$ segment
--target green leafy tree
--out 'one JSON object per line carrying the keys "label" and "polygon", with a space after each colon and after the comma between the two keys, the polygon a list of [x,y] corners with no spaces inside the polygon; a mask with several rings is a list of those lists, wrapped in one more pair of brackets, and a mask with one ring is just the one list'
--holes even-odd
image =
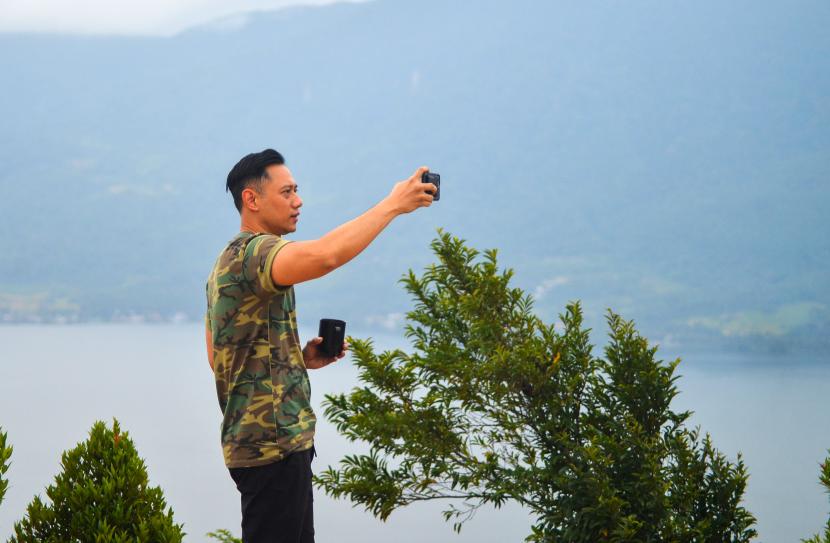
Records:
{"label": "green leafy tree", "polygon": [[[830,493],[830,457],[829,455],[821,465],[820,481],[828,493]],[[829,518],[825,528],[823,537],[819,534],[818,534],[807,540],[801,540],[805,543],[830,543],[830,520]]]}
{"label": "green leafy tree", "polygon": [[62,470],[46,490],[49,503],[44,502],[38,495],[28,506],[25,518],[16,524],[9,543],[63,543],[72,542],[95,543],[158,543],[181,542],[183,538],[182,526],[174,522],[172,509],[168,508],[160,488],[149,486],[146,468],[127,433],[122,433],[118,421],[113,421],[112,429],[99,421],[93,425],[88,439],[62,455]]}
{"label": "green leafy tree", "polygon": [[14,448],[7,444],[7,434],[0,429],[0,503],[1,505],[8,487],[8,480],[4,477],[10,466],[10,458]]}
{"label": "green leafy tree", "polygon": [[315,482],[333,497],[346,497],[385,520],[395,509],[418,501],[449,500],[444,515],[458,529],[484,504],[500,506],[509,501],[520,503],[535,519],[527,539],[536,542],[660,541],[697,542],[744,542],[755,536],[754,517],[740,505],[748,475],[740,457],[732,464],[712,446],[711,439],[683,426],[691,412],[675,412],[669,407],[677,392],[677,359],[669,364],[655,358],[656,352],[628,321],[608,310],[610,340],[603,358],[594,357],[579,303],[571,303],[560,317],[562,326],[545,324],[532,310],[532,298],[510,284],[512,270],[499,271],[495,249],[480,254],[461,240],[440,231],[431,245],[439,260],[418,277],[411,271],[401,281],[416,303],[405,329],[414,351],[393,350],[375,354],[371,340],[351,340],[361,385],[348,394],[326,395],[325,414],[349,440],[369,443],[369,454],[349,455],[316,477]]}
{"label": "green leafy tree", "polygon": [[223,543],[242,543],[242,539],[234,537],[230,531],[225,529],[219,529],[214,532],[210,532],[206,534],[209,537],[217,540]]}

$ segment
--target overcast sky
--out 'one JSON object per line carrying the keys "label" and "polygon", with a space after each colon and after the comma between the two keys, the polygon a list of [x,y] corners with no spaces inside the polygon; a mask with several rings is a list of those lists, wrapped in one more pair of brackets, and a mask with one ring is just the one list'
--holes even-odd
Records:
{"label": "overcast sky", "polygon": [[64,0],[0,0],[0,32],[27,32],[50,33],[138,35],[171,35],[189,27],[222,18],[257,10],[267,10],[296,5],[318,5],[350,0],[75,0],[71,2]]}

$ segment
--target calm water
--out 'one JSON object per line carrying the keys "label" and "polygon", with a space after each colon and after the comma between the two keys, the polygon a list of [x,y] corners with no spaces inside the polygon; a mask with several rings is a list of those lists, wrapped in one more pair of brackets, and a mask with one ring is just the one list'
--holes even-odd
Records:
{"label": "calm water", "polygon": [[[84,439],[94,420],[117,418],[130,433],[147,464],[153,484],[161,485],[178,521],[184,523],[188,542],[213,541],[203,537],[206,532],[223,527],[239,533],[239,505],[237,493],[222,463],[218,440],[219,413],[211,374],[205,359],[202,327],[196,325],[164,326],[93,325],[85,326],[0,326],[0,425],[8,432],[15,449],[9,474],[10,488],[0,509],[0,540],[5,540],[35,494],[42,493],[59,469],[59,453]],[[818,532],[826,520],[830,506],[818,482],[818,465],[830,447],[830,360],[785,357],[747,358],[713,355],[684,357],[675,408],[696,410],[692,423],[711,433],[716,446],[732,458],[741,450],[751,475],[745,504],[758,517],[759,541],[797,541]],[[418,505],[394,513],[386,524],[345,502],[332,500],[317,491],[315,512],[318,541],[359,542],[491,542],[522,541],[529,531],[529,517],[518,507],[483,510],[457,535],[442,521],[440,504]],[[312,373],[313,395],[318,403],[326,392],[346,391],[357,382],[348,358],[331,367]],[[316,469],[335,463],[343,453],[356,450],[321,419],[317,441]],[[399,338],[377,338],[377,344],[386,347],[403,342]]]}

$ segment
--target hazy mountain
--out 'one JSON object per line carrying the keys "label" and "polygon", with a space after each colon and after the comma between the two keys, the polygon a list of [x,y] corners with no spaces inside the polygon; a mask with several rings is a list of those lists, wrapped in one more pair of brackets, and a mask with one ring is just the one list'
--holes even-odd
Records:
{"label": "hazy mountain", "polygon": [[205,278],[217,253],[238,227],[238,218],[223,184],[228,170],[244,153],[272,146],[284,152],[306,202],[296,239],[315,237],[371,206],[421,163],[442,173],[442,201],[429,210],[401,219],[355,262],[326,278],[297,288],[302,321],[310,324],[323,315],[344,318],[356,329],[397,328],[410,302],[396,281],[409,268],[419,269],[433,260],[428,245],[439,225],[481,248],[498,247],[503,264],[515,268],[517,284],[536,294],[538,312],[553,320],[569,299],[583,299],[590,322],[602,334],[606,306],[637,320],[645,333],[672,349],[817,349],[830,348],[830,246],[827,215],[830,205],[830,5],[825,2],[599,2],[380,0],[372,2],[239,15],[165,39],[0,35],[0,139],[0,227],[0,312],[7,320],[108,319],[140,314],[144,319],[202,318]]}

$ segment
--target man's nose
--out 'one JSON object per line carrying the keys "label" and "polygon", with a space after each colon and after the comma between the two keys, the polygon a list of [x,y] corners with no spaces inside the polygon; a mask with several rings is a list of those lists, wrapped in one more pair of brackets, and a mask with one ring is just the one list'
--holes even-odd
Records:
{"label": "man's nose", "polygon": [[296,208],[300,208],[303,204],[302,198],[298,195],[296,195],[296,199],[295,206]]}

